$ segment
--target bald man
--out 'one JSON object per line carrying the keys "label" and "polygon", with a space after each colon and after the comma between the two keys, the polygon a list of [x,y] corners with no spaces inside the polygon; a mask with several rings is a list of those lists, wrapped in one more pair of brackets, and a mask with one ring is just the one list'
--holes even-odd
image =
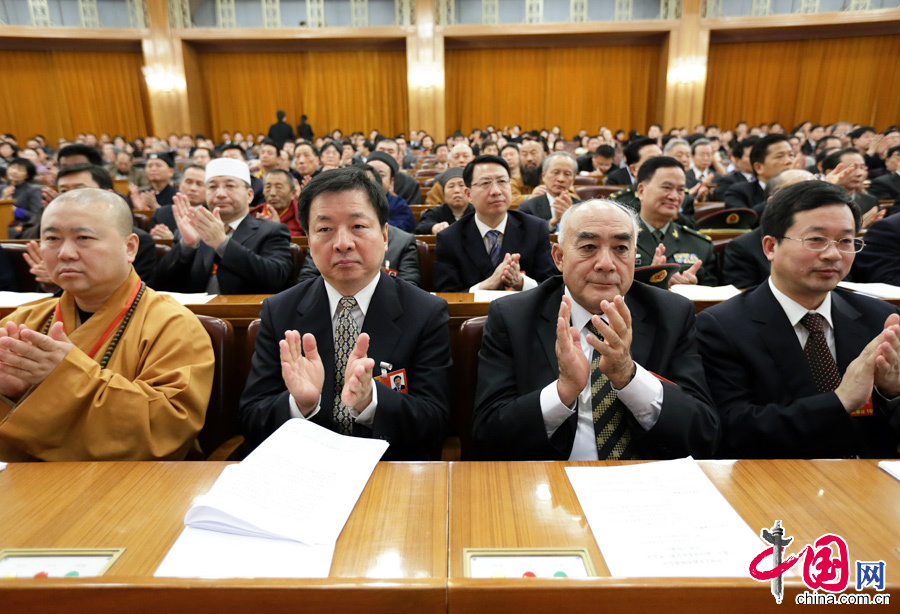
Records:
{"label": "bald man", "polygon": [[20,308],[0,322],[0,461],[176,460],[184,458],[203,424],[212,386],[214,358],[210,340],[197,318],[185,308],[145,286],[132,267],[138,246],[129,209],[119,196],[99,189],[85,188],[59,195],[44,211],[41,228],[41,255],[51,280],[63,290],[62,295]]}

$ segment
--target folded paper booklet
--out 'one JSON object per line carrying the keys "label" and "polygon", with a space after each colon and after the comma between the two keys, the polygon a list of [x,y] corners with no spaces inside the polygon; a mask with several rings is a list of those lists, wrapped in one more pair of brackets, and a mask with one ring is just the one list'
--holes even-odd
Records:
{"label": "folded paper booklet", "polygon": [[[335,544],[351,512],[388,444],[382,440],[345,437],[303,419],[292,419],[285,424],[239,464],[227,465],[208,493],[199,496],[185,516],[186,528],[157,571],[156,576],[196,577],[327,577]],[[297,564],[296,555],[302,552],[308,561],[318,561],[311,567]]]}

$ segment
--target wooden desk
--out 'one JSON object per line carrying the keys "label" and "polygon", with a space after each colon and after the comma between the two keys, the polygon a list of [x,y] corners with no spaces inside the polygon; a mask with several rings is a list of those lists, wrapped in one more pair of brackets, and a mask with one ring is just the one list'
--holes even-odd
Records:
{"label": "wooden desk", "polygon": [[447,540],[446,529],[448,465],[437,463],[379,463],[338,540],[330,578],[311,580],[209,580],[152,578],[154,572],[183,528],[183,518],[193,498],[208,490],[226,464],[222,463],[37,463],[11,464],[0,477],[0,548],[43,547],[123,547],[128,548],[103,579],[0,579],[0,603],[4,612],[59,611],[63,602],[65,612],[153,612],[190,612],[196,614],[234,612],[446,612]]}
{"label": "wooden desk", "polygon": [[[794,604],[794,596],[805,588],[799,578],[785,580],[785,600],[777,608],[768,583],[759,583],[749,578],[717,579],[624,579],[611,577],[564,470],[567,465],[602,465],[610,463],[451,463],[450,485],[448,613],[486,611],[497,614],[564,610],[575,612],[601,611],[616,612],[680,612],[703,613],[777,611],[800,607]],[[862,460],[826,461],[702,461],[703,470],[755,533],[781,519],[789,534],[800,547],[831,531],[847,540],[852,567],[855,560],[886,561],[888,569],[900,566],[900,483],[877,467],[876,461]],[[599,577],[587,580],[463,579],[463,548],[529,548],[533,547],[585,547],[589,552]],[[900,592],[900,575],[887,575],[886,592]]]}

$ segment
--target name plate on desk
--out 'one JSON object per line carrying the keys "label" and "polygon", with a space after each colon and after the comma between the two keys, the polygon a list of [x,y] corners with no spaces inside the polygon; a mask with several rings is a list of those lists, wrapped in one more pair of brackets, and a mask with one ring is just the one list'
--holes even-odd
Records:
{"label": "name plate on desk", "polygon": [[469,548],[463,550],[463,559],[464,577],[471,578],[584,578],[596,576],[590,557],[586,549],[516,549],[510,548],[488,549],[475,549]]}
{"label": "name plate on desk", "polygon": [[7,549],[0,551],[0,578],[29,578],[94,577],[104,575],[126,549],[124,548],[86,549],[50,549]]}

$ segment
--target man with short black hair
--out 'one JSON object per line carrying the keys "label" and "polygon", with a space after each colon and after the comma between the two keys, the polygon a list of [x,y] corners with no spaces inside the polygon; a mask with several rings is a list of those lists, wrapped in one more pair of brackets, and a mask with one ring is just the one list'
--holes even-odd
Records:
{"label": "man with short black hair", "polygon": [[102,154],[96,148],[83,144],[75,143],[60,148],[57,153],[57,160],[60,168],[73,164],[84,163],[88,163],[95,166],[103,166]]}
{"label": "man with short black hair", "polygon": [[845,170],[838,181],[839,185],[847,191],[863,215],[862,227],[866,228],[878,219],[884,216],[884,212],[878,209],[878,199],[865,192],[865,182],[868,176],[868,170],[862,154],[856,149],[851,147],[829,153],[822,161],[821,168],[823,174],[827,175],[839,167]]}
{"label": "man with short black hair", "polygon": [[598,177],[601,181],[612,170],[615,157],[615,151],[610,145],[602,144],[592,151],[578,158],[578,173]]}
{"label": "man with short black hair", "polygon": [[843,458],[854,456],[877,458],[896,457],[900,428],[900,311],[886,302],[836,288],[847,274],[863,242],[856,238],[862,220],[858,209],[843,188],[819,181],[805,181],[782,189],[769,202],[761,222],[763,249],[772,266],[768,282],[699,313],[697,321],[697,335],[709,386],[722,421],[722,441],[717,455],[726,458]]}
{"label": "man with short black hair", "polygon": [[151,153],[146,156],[145,173],[150,187],[148,191],[153,193],[157,206],[172,205],[177,189],[171,182],[174,176],[175,162],[170,153]]}
{"label": "man with short black hair", "polygon": [[475,215],[464,217],[437,235],[434,275],[434,289],[440,292],[473,292],[478,289],[487,290],[501,290],[508,287],[517,290],[533,288],[553,273],[547,224],[537,218],[509,208],[512,200],[508,166],[503,158],[485,155],[476,158],[465,167],[463,174],[469,200],[475,208]]}
{"label": "man with short black hair", "polygon": [[765,185],[768,180],[783,171],[792,168],[794,163],[794,156],[792,147],[788,136],[781,134],[772,134],[760,138],[752,147],[750,154],[750,162],[756,179],[743,183],[734,184],[725,192],[718,195],[723,198],[726,209],[735,208],[743,208],[754,209],[760,214],[765,203]]}
{"label": "man with short black hair", "polygon": [[[205,169],[198,165],[190,164],[184,167],[178,191],[186,197],[191,207],[206,206]],[[172,205],[166,205],[158,208],[154,211],[151,220],[151,235],[155,239],[164,239],[173,240],[177,225]]]}
{"label": "man with short black hair", "polygon": [[208,207],[191,207],[184,195],[178,194],[175,198],[174,212],[178,229],[171,250],[160,260],[156,273],[156,286],[161,289],[183,292],[206,292],[216,294],[267,294],[280,291],[287,286],[292,266],[289,232],[283,224],[254,218],[248,214],[252,194],[249,170],[244,162],[221,157],[207,164],[205,181]]}
{"label": "man with short black hair", "polygon": [[[280,151],[283,147],[285,142],[295,140],[293,127],[289,123],[285,121],[286,113],[282,110],[276,111],[276,122],[269,127],[267,135],[268,139],[272,140],[275,147]],[[305,121],[305,115],[302,120]]]}
{"label": "man with short black hair", "polygon": [[258,158],[260,169],[254,176],[261,179],[265,177],[271,170],[278,168],[280,160],[281,147],[278,146],[274,140],[266,137],[259,145],[259,154]]}
{"label": "man with short black hair", "polygon": [[632,186],[635,182],[636,176],[641,164],[649,158],[662,155],[662,150],[657,144],[655,140],[644,137],[632,141],[623,150],[626,166],[611,171],[607,176],[606,185],[617,185]]}
{"label": "man with short black hair", "polygon": [[[261,322],[246,388],[241,398],[239,414],[244,437],[255,447],[290,418],[308,419],[337,432],[351,436],[385,439],[390,445],[383,460],[438,460],[449,417],[451,363],[446,302],[381,271],[388,238],[388,208],[382,189],[360,168],[348,167],[328,171],[312,180],[299,196],[300,219],[309,238],[310,251],[322,275],[262,302]],[[389,381],[402,372],[408,390],[394,391]]]}
{"label": "man with short black hair", "polygon": [[884,162],[886,167],[887,173],[872,180],[868,190],[869,194],[880,200],[889,200],[893,201],[900,198],[900,144],[887,150]]}
{"label": "man with short black hair", "polygon": [[366,166],[370,166],[378,175],[389,205],[389,224],[407,232],[412,232],[416,224],[411,209],[405,200],[394,193],[394,184],[396,177],[400,175],[399,167],[395,159],[387,153],[382,151],[376,151],[370,155]]}

